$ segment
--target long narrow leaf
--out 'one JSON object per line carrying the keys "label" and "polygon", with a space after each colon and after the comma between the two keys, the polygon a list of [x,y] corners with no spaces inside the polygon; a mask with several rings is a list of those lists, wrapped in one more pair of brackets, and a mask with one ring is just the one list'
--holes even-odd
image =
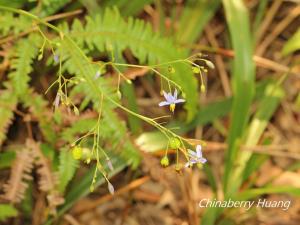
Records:
{"label": "long narrow leaf", "polygon": [[235,161],[238,150],[237,144],[241,139],[244,133],[249,117],[249,111],[254,93],[254,76],[255,78],[254,64],[252,58],[252,43],[250,31],[249,19],[248,12],[241,0],[222,0],[225,8],[226,17],[230,32],[231,40],[234,49],[235,55],[233,67],[233,84],[232,82],[234,96],[233,97],[233,103],[231,119],[230,131],[228,139],[228,150],[226,153],[225,172],[224,177],[224,190],[226,195],[228,187],[228,179]]}

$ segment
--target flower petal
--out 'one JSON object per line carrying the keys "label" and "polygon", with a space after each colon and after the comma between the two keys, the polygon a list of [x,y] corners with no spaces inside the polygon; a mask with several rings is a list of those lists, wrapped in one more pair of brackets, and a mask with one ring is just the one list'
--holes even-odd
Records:
{"label": "flower petal", "polygon": [[204,158],[200,158],[197,160],[203,164],[207,162],[207,159]]}
{"label": "flower petal", "polygon": [[167,101],[168,101],[172,103],[174,103],[175,100],[174,99],[173,95],[170,93],[168,93],[168,97]]}
{"label": "flower petal", "polygon": [[164,90],[163,93],[163,94],[166,100],[168,100],[168,92],[167,94]]}
{"label": "flower petal", "polygon": [[198,159],[190,159],[190,161],[188,161],[192,164],[194,164],[198,163]]}
{"label": "flower petal", "polygon": [[202,158],[202,146],[201,145],[197,145],[196,148],[197,156],[198,158]]}
{"label": "flower petal", "polygon": [[198,156],[197,155],[196,152],[192,151],[193,150],[188,149],[188,154],[194,157]]}
{"label": "flower petal", "polygon": [[163,101],[159,103],[160,108],[162,106],[164,106],[172,104],[166,101]]}
{"label": "flower petal", "polygon": [[177,97],[178,93],[176,88],[174,91],[174,99],[177,100]]}
{"label": "flower petal", "polygon": [[183,99],[176,99],[174,103],[177,104],[178,103],[182,103],[186,101]]}

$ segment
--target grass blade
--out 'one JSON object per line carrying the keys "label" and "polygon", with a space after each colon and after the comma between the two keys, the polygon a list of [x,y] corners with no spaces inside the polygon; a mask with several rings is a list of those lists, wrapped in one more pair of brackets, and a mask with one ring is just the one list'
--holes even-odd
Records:
{"label": "grass blade", "polygon": [[220,0],[199,0],[201,1],[195,0],[189,0],[186,4],[184,11],[180,19],[178,30],[176,32],[176,36],[175,38],[178,43],[192,43],[196,41],[196,40],[201,34],[204,28],[204,27],[214,14],[218,8],[220,4]]}
{"label": "grass blade", "polygon": [[300,49],[300,29],[298,29],[298,31],[289,39],[287,43],[285,43],[285,44],[282,51],[283,55],[285,55],[290,54],[290,53],[299,49]]}
{"label": "grass blade", "polygon": [[223,4],[225,8],[226,17],[229,28],[232,43],[235,54],[235,58],[233,64],[233,84],[232,82],[234,96],[233,97],[233,104],[232,108],[231,123],[228,140],[227,140],[229,148],[226,154],[226,158],[224,180],[224,191],[226,196],[226,194],[228,187],[229,174],[231,173],[236,157],[238,149],[237,144],[241,139],[244,133],[249,117],[249,110],[253,98],[255,85],[254,80],[255,76],[254,65],[252,58],[253,51],[250,30],[248,11],[241,0],[223,0]]}

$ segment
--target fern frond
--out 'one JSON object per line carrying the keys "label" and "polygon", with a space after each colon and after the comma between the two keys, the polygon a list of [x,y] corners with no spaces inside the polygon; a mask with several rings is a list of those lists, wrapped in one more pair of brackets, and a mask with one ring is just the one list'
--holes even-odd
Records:
{"label": "fern frond", "polygon": [[[70,30],[68,30],[67,26],[64,26],[65,31],[82,47],[87,46],[91,51],[96,49],[101,52],[107,51],[113,46],[113,50],[118,57],[122,57],[122,51],[129,47],[133,54],[139,59],[140,63],[155,64],[160,63],[164,63],[180,59],[183,59],[187,57],[187,51],[179,48],[175,45],[171,39],[161,37],[151,29],[150,25],[141,20],[129,17],[127,21],[120,16],[120,14],[116,8],[112,9],[107,8],[103,15],[98,15],[94,18],[86,17],[86,24],[82,24],[80,20],[75,20]],[[160,68],[165,74],[169,74],[169,78],[182,86],[182,88],[185,93],[187,101],[185,108],[189,111],[188,119],[191,119],[195,115],[197,103],[197,82],[189,66],[181,63],[181,64],[172,64],[176,72],[170,75],[166,67],[164,68]]]}
{"label": "fern frond", "polygon": [[71,143],[75,140],[77,135],[82,134],[84,134],[88,132],[94,127],[97,122],[97,120],[95,119],[82,119],[73,123],[72,126],[65,128],[61,133],[61,138],[65,141],[69,143]]}
{"label": "fern frond", "polygon": [[13,217],[17,216],[18,213],[17,209],[15,209],[12,205],[6,204],[0,204],[0,221],[4,221],[6,219],[10,217]]}
{"label": "fern frond", "polygon": [[29,18],[25,16],[19,15],[14,15],[13,13],[9,12],[4,12],[2,11],[0,15],[0,24],[1,24],[0,28],[0,32],[1,36],[4,36],[12,34],[16,34],[20,32],[29,29],[31,26],[32,28],[32,20]]}
{"label": "fern frond", "polygon": [[[108,104],[108,100],[104,100],[102,106],[103,118],[101,122],[101,131],[102,137],[110,143],[113,143],[114,148],[121,149],[123,154],[125,158],[129,161],[135,166],[137,165],[140,159],[138,152],[131,142],[128,138],[127,133],[127,129],[125,123],[121,121],[117,116],[113,110],[114,106],[112,103]],[[83,78],[92,80],[97,70],[97,68],[89,63],[87,58],[86,58],[81,54],[79,49],[74,48],[74,46],[69,40],[65,39],[61,44],[62,50],[65,56],[66,60],[63,66],[71,73],[76,75],[79,78]],[[99,108],[99,103],[100,93],[104,93],[104,94],[113,98],[113,92],[108,80],[101,77],[95,81],[93,79],[93,87],[89,86],[88,82],[79,83],[73,90],[73,94],[80,93],[85,95],[85,100],[93,102],[93,107],[97,112]],[[120,143],[120,140],[125,140],[119,145],[117,147],[115,143]]]}
{"label": "fern frond", "polygon": [[[39,126],[45,140],[54,145],[55,144],[57,139],[57,135],[55,129],[55,124],[53,118],[53,114],[51,108],[49,107],[48,106],[48,102],[45,100],[43,96],[35,92],[31,89],[28,89],[24,95],[23,94],[22,102],[24,106],[28,107],[31,114],[34,117],[38,120]],[[49,110],[45,110],[47,106]]]}
{"label": "fern frond", "polygon": [[74,159],[71,153],[71,151],[67,151],[66,149],[62,149],[60,152],[59,157],[59,172],[58,170],[59,176],[59,192],[63,193],[64,192],[66,187],[71,180],[75,173],[78,166],[78,161]]}
{"label": "fern frond", "polygon": [[14,115],[13,111],[15,108],[17,103],[17,99],[11,89],[8,89],[0,91],[0,147],[5,138],[7,130],[12,121],[14,117]]}
{"label": "fern frond", "polygon": [[24,198],[24,194],[26,189],[28,186],[27,181],[32,179],[31,173],[33,166],[33,157],[31,151],[27,149],[25,149],[18,152],[17,153],[16,159],[15,159],[11,168],[11,173],[10,178],[7,184],[5,184],[3,188],[5,194],[1,197],[6,200],[12,203],[18,203]]}
{"label": "fern frond", "polygon": [[49,161],[43,154],[40,148],[39,144],[29,139],[26,141],[26,145],[30,150],[31,148],[32,154],[33,154],[35,159],[35,164],[38,166],[37,171],[40,176],[39,181],[39,189],[45,192],[48,192],[55,189],[58,182],[57,175],[53,173],[51,169],[51,165]]}
{"label": "fern frond", "polygon": [[30,81],[30,77],[29,75],[31,71],[32,73],[32,68],[31,63],[32,65],[33,60],[37,55],[38,51],[37,44],[40,39],[40,37],[36,35],[30,35],[27,39],[23,39],[19,41],[16,45],[14,49],[14,53],[13,58],[11,61],[11,65],[12,72],[10,72],[8,76],[9,76],[11,83],[15,93],[18,95],[16,96],[22,97],[25,93],[26,95],[26,91],[28,88],[28,82]]}
{"label": "fern frond", "polygon": [[26,142],[27,147],[32,150],[32,155],[33,153],[35,159],[35,163],[38,168],[37,167],[37,172],[39,175],[39,189],[47,193],[48,206],[51,213],[54,214],[56,213],[56,207],[64,203],[64,199],[63,198],[59,193],[57,189],[58,183],[58,175],[51,170],[51,165],[49,161],[43,154],[38,143],[37,143],[32,140],[28,139]]}
{"label": "fern frond", "polygon": [[45,17],[51,15],[52,15],[58,11],[66,5],[72,1],[70,0],[48,0],[46,1],[42,1],[42,3],[41,7],[36,7],[32,12],[39,15],[39,17]]}

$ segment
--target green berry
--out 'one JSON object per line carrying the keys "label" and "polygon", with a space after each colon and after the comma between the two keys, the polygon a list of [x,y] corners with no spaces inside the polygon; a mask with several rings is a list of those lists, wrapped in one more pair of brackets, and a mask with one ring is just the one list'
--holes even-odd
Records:
{"label": "green berry", "polygon": [[161,160],[160,162],[162,166],[167,167],[169,164],[169,160],[167,156],[164,156]]}
{"label": "green berry", "polygon": [[72,148],[72,154],[74,159],[78,160],[82,158],[82,148],[78,146],[76,146]]}
{"label": "green berry", "polygon": [[202,93],[205,93],[206,89],[206,88],[204,84],[201,84],[200,89]]}
{"label": "green berry", "polygon": [[169,143],[170,148],[173,149],[178,149],[180,147],[181,143],[179,139],[175,137],[171,137],[173,138],[170,138]]}
{"label": "green berry", "polygon": [[175,73],[175,69],[173,67],[169,66],[168,69],[169,73],[171,73],[171,74]]}
{"label": "green berry", "polygon": [[193,66],[192,69],[193,73],[198,74],[196,73],[200,73],[200,68],[195,66]]}

